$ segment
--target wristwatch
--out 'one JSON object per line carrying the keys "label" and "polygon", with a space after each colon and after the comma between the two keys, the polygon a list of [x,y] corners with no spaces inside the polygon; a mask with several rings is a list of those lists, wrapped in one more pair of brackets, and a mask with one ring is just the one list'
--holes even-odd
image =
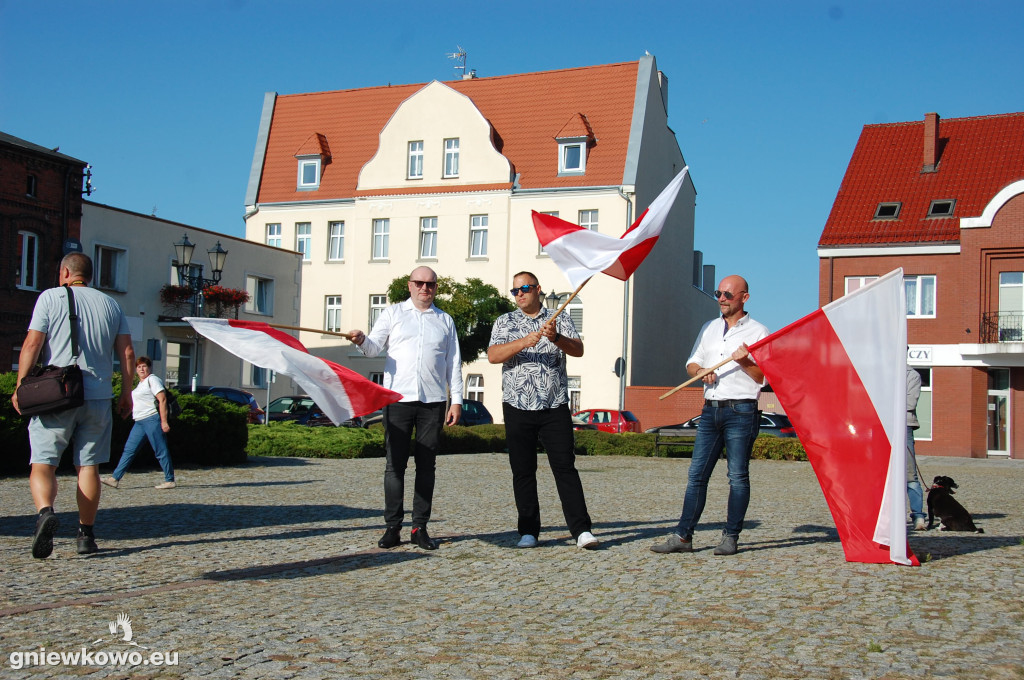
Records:
{"label": "wristwatch", "polygon": [[556,333],[553,339],[552,343],[556,343],[563,337],[560,333],[556,331]]}

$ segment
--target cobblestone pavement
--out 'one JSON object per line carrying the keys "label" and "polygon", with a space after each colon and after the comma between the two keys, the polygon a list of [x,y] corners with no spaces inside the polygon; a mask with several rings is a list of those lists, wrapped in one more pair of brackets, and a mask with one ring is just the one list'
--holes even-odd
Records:
{"label": "cobblestone pavement", "polygon": [[[61,524],[52,558],[34,561],[29,552],[33,518],[26,478],[0,478],[0,677],[377,678],[1024,678],[1024,518],[1021,501],[1024,467],[1020,461],[921,458],[924,475],[949,474],[961,485],[958,497],[985,530],[985,534],[913,533],[910,546],[923,559],[921,568],[846,563],[823,496],[807,463],[753,461],[753,498],[737,556],[712,556],[724,518],[727,488],[724,465],[715,471],[693,554],[656,555],[648,550],[671,530],[680,509],[688,460],[599,457],[578,459],[601,550],[581,551],[571,543],[543,457],[539,478],[546,529],[536,550],[517,550],[510,472],[503,454],[446,456],[439,459],[432,532],[442,545],[432,553],[405,544],[380,551],[383,459],[341,461],[255,458],[243,467],[180,470],[177,490],[155,491],[159,471],[129,473],[118,490],[105,488],[97,528],[101,552],[85,558],[75,554],[73,478],[62,477],[58,508]],[[138,652],[128,659],[149,661],[153,652],[177,654],[177,664],[82,668],[59,664],[16,669],[20,652],[80,652],[84,646],[98,664],[98,653]],[[132,620],[131,644],[115,621],[122,612]]]}

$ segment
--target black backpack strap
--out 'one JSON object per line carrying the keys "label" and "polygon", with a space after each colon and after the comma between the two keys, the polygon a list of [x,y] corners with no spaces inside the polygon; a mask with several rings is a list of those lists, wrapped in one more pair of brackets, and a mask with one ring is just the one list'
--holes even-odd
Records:
{"label": "black backpack strap", "polygon": [[72,363],[77,364],[79,355],[78,334],[78,317],[73,293],[71,287],[65,283],[64,287],[67,292],[69,315],[69,321],[71,341],[73,354]]}

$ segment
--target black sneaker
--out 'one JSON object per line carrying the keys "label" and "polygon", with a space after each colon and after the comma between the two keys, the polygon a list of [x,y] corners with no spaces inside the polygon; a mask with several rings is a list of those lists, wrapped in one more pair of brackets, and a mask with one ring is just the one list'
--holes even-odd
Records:
{"label": "black sneaker", "polygon": [[77,550],[78,554],[91,554],[97,552],[98,548],[94,536],[87,536],[79,533],[77,540]]}
{"label": "black sneaker", "polygon": [[378,546],[383,549],[389,549],[398,546],[401,542],[400,533],[401,535],[401,526],[396,526],[394,527],[388,527],[382,537],[378,542]]}
{"label": "black sneaker", "polygon": [[59,526],[59,520],[55,514],[51,511],[38,515],[35,533],[32,544],[32,554],[34,558],[43,559],[47,557],[52,553],[53,547],[53,537]]}
{"label": "black sneaker", "polygon": [[413,527],[411,537],[411,542],[423,549],[428,550],[436,550],[437,546],[429,536],[425,527]]}

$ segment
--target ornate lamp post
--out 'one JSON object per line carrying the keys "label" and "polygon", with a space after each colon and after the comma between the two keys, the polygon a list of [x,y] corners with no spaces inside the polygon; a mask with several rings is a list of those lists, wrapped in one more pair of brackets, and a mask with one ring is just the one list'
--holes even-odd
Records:
{"label": "ornate lamp post", "polygon": [[559,294],[553,291],[551,291],[544,296],[544,304],[548,309],[556,310],[559,306],[563,297],[565,297],[565,294]]}
{"label": "ornate lamp post", "polygon": [[[175,249],[179,285],[186,286],[193,291],[193,315],[202,317],[204,298],[203,291],[212,286],[219,284],[228,252],[222,248],[221,243],[217,241],[216,246],[208,251],[213,275],[212,279],[203,278],[201,274],[193,274],[192,257],[196,245],[190,242],[186,233],[181,241],[173,244]],[[195,371],[192,377],[193,390],[197,383],[199,372],[199,336],[196,334],[195,355]]]}

